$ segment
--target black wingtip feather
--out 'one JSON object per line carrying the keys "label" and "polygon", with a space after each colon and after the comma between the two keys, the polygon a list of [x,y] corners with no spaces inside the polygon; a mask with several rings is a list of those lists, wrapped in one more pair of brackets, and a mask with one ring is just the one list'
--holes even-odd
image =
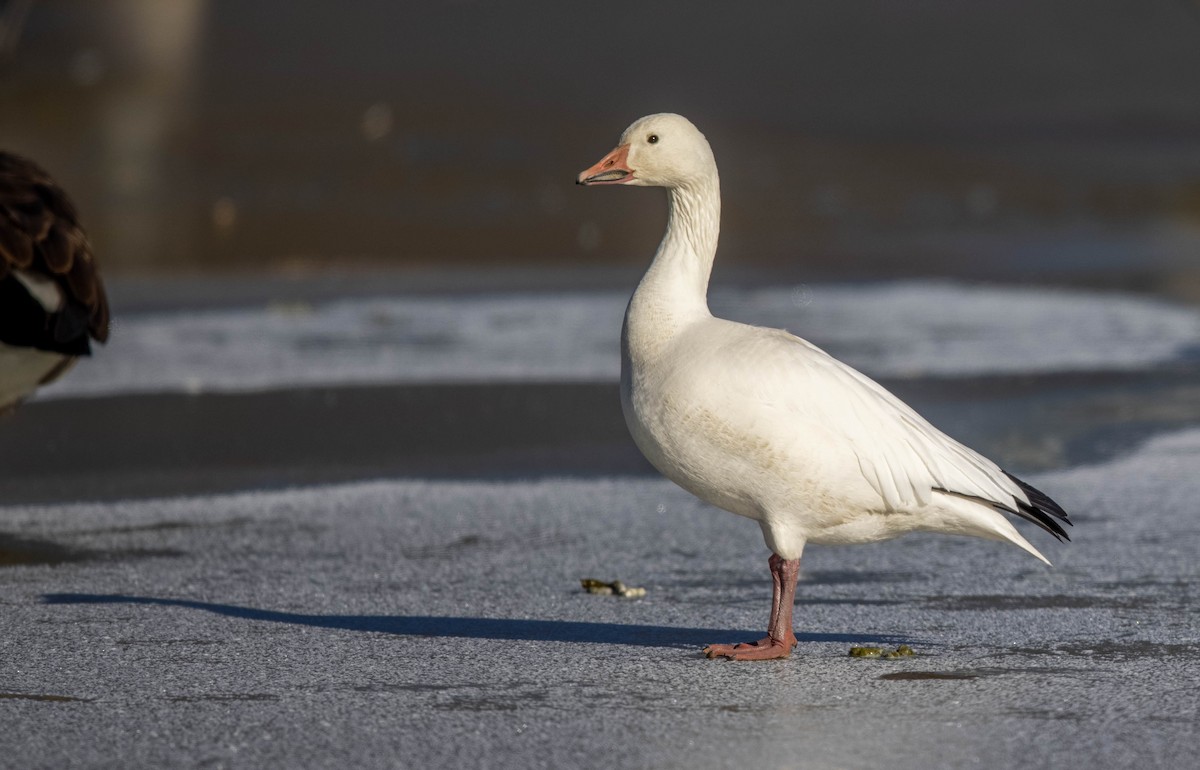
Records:
{"label": "black wingtip feather", "polygon": [[1046,494],[1009,473],[1004,472],[1009,479],[1016,483],[1029,499],[1029,504],[1018,502],[1018,510],[1012,512],[1019,516],[1037,524],[1060,540],[1070,540],[1069,535],[1055,519],[1061,520],[1069,526],[1073,526],[1065,510]]}

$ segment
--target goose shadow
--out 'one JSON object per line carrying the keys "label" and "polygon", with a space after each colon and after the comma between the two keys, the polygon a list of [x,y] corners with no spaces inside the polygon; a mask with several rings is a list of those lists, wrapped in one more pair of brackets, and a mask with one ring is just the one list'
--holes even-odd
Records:
{"label": "goose shadow", "polygon": [[[326,615],[285,612],[242,606],[192,600],[113,594],[54,593],[42,595],[43,604],[68,605],[138,604],[194,609],[234,618],[330,629],[409,636],[499,640],[615,644],[644,647],[697,648],[721,640],[751,640],[761,636],[761,631],[679,627],[576,621],[409,615]],[[832,633],[797,633],[800,643],[855,643],[898,644],[912,641],[903,636]]]}

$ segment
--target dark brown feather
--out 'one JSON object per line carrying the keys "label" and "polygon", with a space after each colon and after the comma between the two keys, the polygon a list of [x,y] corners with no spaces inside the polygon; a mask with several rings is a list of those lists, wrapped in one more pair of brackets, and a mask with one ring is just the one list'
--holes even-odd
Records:
{"label": "dark brown feather", "polygon": [[63,227],[50,227],[45,237],[39,241],[34,241],[40,249],[41,255],[46,265],[53,274],[62,275],[69,273],[73,260],[69,241]]}
{"label": "dark brown feather", "polygon": [[14,216],[6,217],[0,222],[0,258],[7,266],[24,269],[31,266],[33,259],[33,242],[27,235],[22,222]]}
{"label": "dark brown feather", "polygon": [[17,155],[0,151],[0,279],[14,269],[25,269],[42,274],[56,281],[71,302],[81,305],[88,313],[88,331],[93,338],[102,342],[108,338],[109,314],[107,299],[86,234],[79,223],[75,208],[62,188],[36,163]]}

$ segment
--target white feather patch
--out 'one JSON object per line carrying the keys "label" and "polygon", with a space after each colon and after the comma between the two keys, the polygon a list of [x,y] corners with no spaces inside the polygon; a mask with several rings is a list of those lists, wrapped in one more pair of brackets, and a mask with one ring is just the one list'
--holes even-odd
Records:
{"label": "white feather patch", "polygon": [[48,313],[60,312],[64,304],[64,294],[54,280],[43,275],[23,270],[14,270],[13,273],[17,279],[34,299],[38,301]]}

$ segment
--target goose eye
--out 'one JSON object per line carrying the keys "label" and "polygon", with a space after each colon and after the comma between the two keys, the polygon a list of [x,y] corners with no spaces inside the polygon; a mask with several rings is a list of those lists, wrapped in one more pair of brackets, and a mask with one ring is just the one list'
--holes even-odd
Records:
{"label": "goose eye", "polygon": [[657,134],[650,134],[647,138],[648,143],[653,144],[658,142],[659,138]]}

